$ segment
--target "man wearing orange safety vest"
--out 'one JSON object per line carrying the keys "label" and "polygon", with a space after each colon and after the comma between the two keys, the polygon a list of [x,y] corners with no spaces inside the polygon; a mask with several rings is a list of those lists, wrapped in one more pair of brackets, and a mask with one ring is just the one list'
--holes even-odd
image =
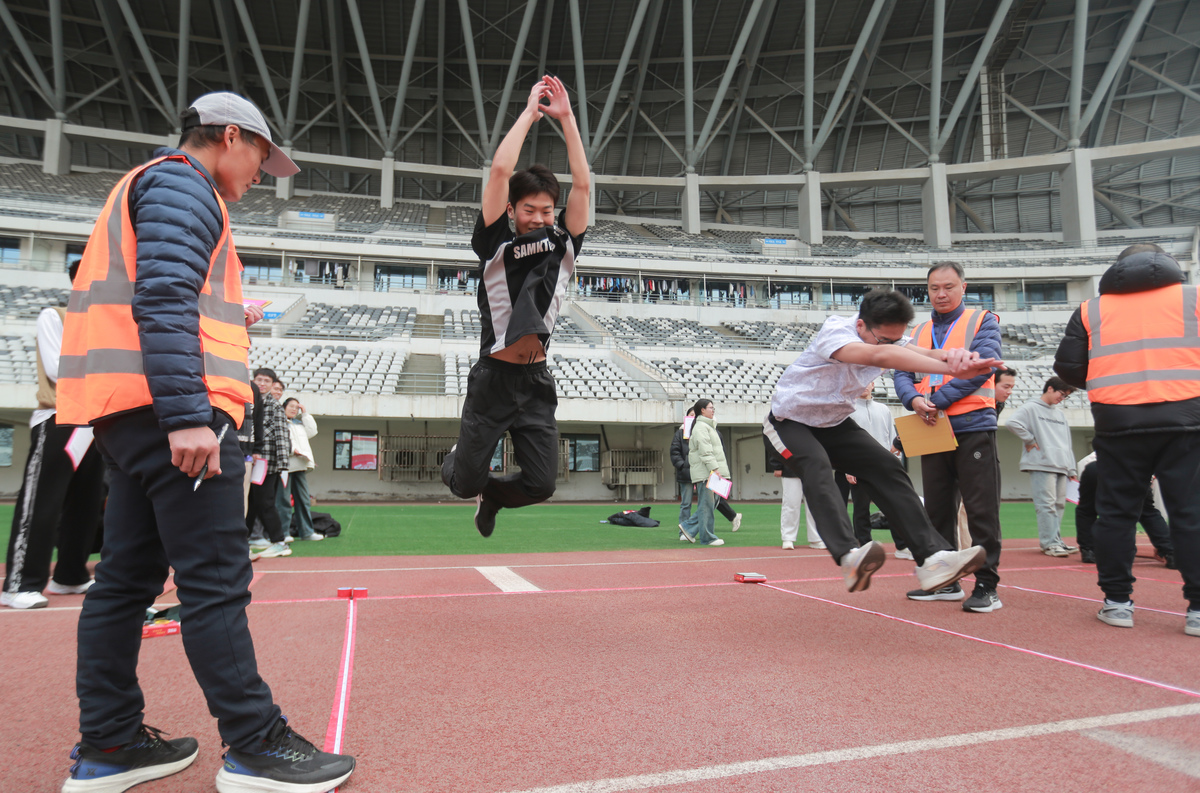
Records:
{"label": "man wearing orange safety vest", "polygon": [[[909,599],[925,601],[962,601],[964,611],[987,613],[1002,607],[997,591],[1001,542],[998,453],[996,443],[997,420],[994,373],[986,373],[967,379],[928,375],[918,381],[912,373],[896,371],[893,378],[896,392],[905,407],[919,414],[928,424],[935,424],[944,411],[959,443],[955,450],[921,456],[921,466],[925,508],[934,527],[952,544],[956,543],[959,498],[965,510],[972,544],[985,548],[987,564],[977,572],[973,594],[968,598],[957,583],[930,593],[918,589],[908,593]],[[912,334],[913,344],[926,349],[965,349],[984,358],[1001,358],[1000,326],[997,315],[981,307],[967,307],[964,302],[967,287],[962,266],[954,261],[934,264],[927,273],[928,295],[933,308],[931,319],[918,325]]]}
{"label": "man wearing orange safety vest", "polygon": [[1125,249],[1101,278],[1097,297],[1085,302],[1072,316],[1055,357],[1054,370],[1070,385],[1087,389],[1094,421],[1097,476],[1096,513],[1093,535],[1099,585],[1106,597],[1097,618],[1114,627],[1133,627],[1134,609],[1132,597],[1136,526],[1151,476],[1157,477],[1168,514],[1176,564],[1184,579],[1183,593],[1189,604],[1184,628],[1187,635],[1200,636],[1200,453],[1200,289],[1187,283],[1178,263],[1155,244],[1137,244]]}
{"label": "man wearing orange safety vest", "polygon": [[84,252],[68,303],[57,381],[58,423],[90,426],[110,474],[103,554],[79,616],[76,688],[80,704],[80,733],[64,793],[117,790],[178,772],[193,762],[200,748],[193,737],[166,740],[160,730],[145,725],[137,662],[145,616],[172,568],[181,608],[182,638],[191,667],[228,750],[216,776],[220,792],[323,790],[341,783],[353,771],[354,758],[323,753],[292,731],[258,672],[245,612],[251,575],[242,497],[243,457],[236,432],[253,397],[247,367],[247,325],[262,318],[261,309],[243,308],[240,264],[231,237],[226,201],[238,201],[264,172],[281,178],[300,170],[273,142],[263,116],[249,101],[228,92],[201,96],[183,115],[179,149],[159,149],[152,160],[126,173],[109,195]]}

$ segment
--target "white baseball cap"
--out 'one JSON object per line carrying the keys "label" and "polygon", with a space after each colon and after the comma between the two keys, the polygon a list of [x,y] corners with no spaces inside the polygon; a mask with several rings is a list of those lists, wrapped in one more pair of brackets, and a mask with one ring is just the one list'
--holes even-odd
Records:
{"label": "white baseball cap", "polygon": [[252,132],[266,139],[270,147],[270,154],[262,165],[262,170],[273,177],[284,178],[297,174],[300,169],[273,141],[266,119],[252,102],[231,92],[215,92],[201,96],[192,103],[184,117],[183,130],[198,126],[216,126],[235,125],[242,129]]}

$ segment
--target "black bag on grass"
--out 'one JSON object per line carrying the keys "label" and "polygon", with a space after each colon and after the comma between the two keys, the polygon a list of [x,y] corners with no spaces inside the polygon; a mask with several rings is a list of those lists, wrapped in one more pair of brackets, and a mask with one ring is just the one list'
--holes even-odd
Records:
{"label": "black bag on grass", "polygon": [[644,507],[639,510],[629,510],[613,514],[608,519],[609,524],[628,526],[647,527],[658,527],[660,522],[649,517],[651,507]]}
{"label": "black bag on grass", "polygon": [[324,513],[313,511],[311,514],[313,522],[314,531],[323,535],[327,538],[338,537],[341,533],[341,524],[328,513]]}

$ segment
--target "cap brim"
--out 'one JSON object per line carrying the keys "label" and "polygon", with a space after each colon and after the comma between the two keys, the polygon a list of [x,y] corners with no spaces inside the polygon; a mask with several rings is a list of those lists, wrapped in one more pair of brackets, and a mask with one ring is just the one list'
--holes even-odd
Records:
{"label": "cap brim", "polygon": [[275,144],[271,142],[269,155],[262,165],[262,171],[276,178],[285,178],[293,176],[300,172],[300,167]]}

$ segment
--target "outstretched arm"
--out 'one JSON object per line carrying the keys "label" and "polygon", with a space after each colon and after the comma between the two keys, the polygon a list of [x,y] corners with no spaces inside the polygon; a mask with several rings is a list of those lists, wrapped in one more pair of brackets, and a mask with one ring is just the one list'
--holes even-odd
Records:
{"label": "outstretched arm", "polygon": [[542,81],[548,86],[549,105],[543,108],[546,114],[559,121],[567,144],[568,161],[572,177],[572,185],[565,209],[565,223],[567,232],[573,236],[579,236],[587,230],[590,205],[590,170],[582,140],[565,86],[559,78],[547,75]]}
{"label": "outstretched arm", "polygon": [[539,101],[547,95],[548,87],[545,80],[541,80],[532,87],[525,107],[494,153],[488,181],[482,196],[482,213],[485,226],[489,226],[500,218],[506,211],[508,203],[509,180],[515,169],[526,136],[533,123],[541,118],[543,109]]}
{"label": "outstretched arm", "polygon": [[923,372],[935,374],[948,374],[958,377],[972,377],[1003,364],[999,361],[991,358],[985,359],[961,349],[926,350],[886,345],[874,345],[863,343],[850,343],[833,353],[832,357],[841,362],[895,369],[912,372]]}

